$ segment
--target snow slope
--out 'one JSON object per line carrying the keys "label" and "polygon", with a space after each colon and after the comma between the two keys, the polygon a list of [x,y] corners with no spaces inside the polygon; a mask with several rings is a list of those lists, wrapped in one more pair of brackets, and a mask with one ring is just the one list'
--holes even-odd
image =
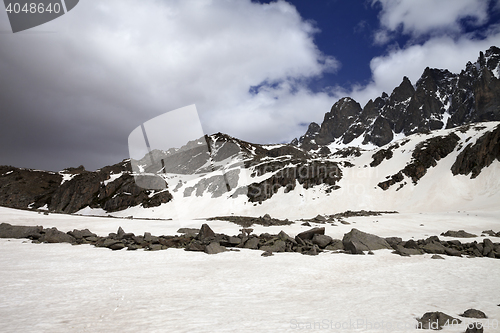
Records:
{"label": "snow slope", "polygon": [[[305,190],[299,183],[291,192],[284,193],[284,188],[280,188],[277,193],[260,204],[249,202],[246,196],[230,197],[236,190],[236,186],[229,192],[213,199],[211,192],[205,191],[202,196],[191,195],[186,197],[184,190],[220,172],[215,171],[202,177],[183,176],[185,183],[171,192],[175,198],[170,202],[154,208],[133,207],[111,214],[120,217],[132,216],[139,217],[184,219],[201,218],[233,214],[238,215],[260,216],[268,213],[274,217],[287,218],[306,218],[322,214],[331,214],[348,210],[396,210],[400,212],[428,212],[470,210],[496,210],[500,201],[500,162],[495,160],[489,167],[483,169],[479,176],[472,180],[469,175],[453,175],[450,169],[459,154],[467,145],[475,142],[481,136],[497,127],[500,122],[487,122],[472,126],[467,130],[450,129],[433,131],[429,134],[415,134],[398,141],[399,147],[393,149],[393,157],[374,167],[370,167],[373,154],[386,146],[372,150],[361,150],[361,156],[338,157],[334,151],[327,157],[318,157],[318,160],[338,162],[341,166],[342,178],[337,184],[341,187],[326,194],[326,185],[318,185]],[[433,137],[448,135],[453,132],[460,137],[460,142],[452,153],[438,161],[437,165],[428,169],[426,174],[415,184],[405,175],[406,185],[399,189],[397,184],[384,191],[377,185],[404,168],[412,160],[412,153],[418,144]],[[276,173],[269,172],[257,177],[251,177],[252,169],[240,168],[239,187],[244,187],[254,182],[260,182]],[[108,215],[103,210],[86,208],[78,213],[90,215]],[[227,169],[231,167],[231,162],[226,162]],[[351,163],[352,167],[345,166],[345,163]],[[177,178],[172,184],[178,184]]]}
{"label": "snow slope", "polygon": [[[500,266],[495,259],[447,257],[443,260],[432,260],[429,255],[401,257],[384,250],[375,251],[375,255],[358,256],[326,253],[314,257],[291,253],[276,254],[268,258],[260,257],[260,251],[247,250],[211,255],[174,249],[154,252],[138,251],[111,251],[107,249],[63,244],[31,244],[18,240],[0,239],[0,331],[5,333],[24,332],[278,332],[312,331],[307,325],[317,325],[314,331],[377,332],[414,331],[415,319],[430,311],[440,311],[455,316],[470,308],[480,309],[488,315],[490,324],[500,320],[500,292],[498,288]],[[465,328],[457,325],[442,332],[464,332]],[[404,230],[406,224],[402,223],[393,227]],[[67,217],[68,224],[76,217]]]}

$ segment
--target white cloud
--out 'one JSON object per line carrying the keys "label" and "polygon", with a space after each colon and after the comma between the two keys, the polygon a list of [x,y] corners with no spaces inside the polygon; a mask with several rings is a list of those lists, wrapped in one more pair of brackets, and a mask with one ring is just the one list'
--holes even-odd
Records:
{"label": "white cloud", "polygon": [[[0,94],[9,104],[13,123],[24,123],[24,131],[29,132],[36,142],[59,146],[53,149],[78,149],[76,145],[104,152],[103,144],[126,147],[127,134],[141,123],[162,113],[195,103],[208,133],[222,131],[248,140],[274,142],[303,134],[303,128],[296,124],[322,118],[333,102],[326,94],[313,94],[307,88],[307,80],[335,70],[339,65],[333,57],[322,54],[313,42],[315,27],[302,19],[294,7],[284,1],[262,4],[244,0],[223,1],[193,0],[151,1],[109,0],[105,2],[83,1],[67,15],[30,31],[13,36],[2,35],[2,46],[0,50],[1,86],[12,88],[12,94]],[[21,139],[19,132],[12,128],[12,133],[5,132],[5,137]],[[6,17],[0,17],[0,28],[8,30]],[[95,161],[93,167],[102,166],[104,161]],[[38,31],[56,31],[50,34],[36,33]],[[260,86],[253,93],[249,91],[252,86]],[[59,131],[51,129],[55,122]]]}
{"label": "white cloud", "polygon": [[488,9],[489,1],[485,0],[381,0],[372,0],[372,4],[380,4],[382,8],[379,19],[383,30],[396,31],[401,27],[403,33],[415,36],[420,36],[426,34],[443,33],[458,33],[462,31],[460,20],[467,19],[469,24],[476,25],[480,25],[486,22],[488,18]]}

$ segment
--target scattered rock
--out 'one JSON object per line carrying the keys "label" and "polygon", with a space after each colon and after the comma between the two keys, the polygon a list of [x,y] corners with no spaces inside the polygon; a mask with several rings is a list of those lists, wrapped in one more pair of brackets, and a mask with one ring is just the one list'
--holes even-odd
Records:
{"label": "scattered rock", "polygon": [[360,254],[364,251],[374,250],[381,249],[391,249],[391,247],[384,238],[374,235],[360,231],[354,228],[349,233],[345,234],[342,241],[345,249],[353,254]]}
{"label": "scattered rock", "polygon": [[322,249],[326,248],[333,240],[330,236],[318,234],[315,234],[312,239],[312,243],[317,245]]}
{"label": "scattered rock", "polygon": [[244,245],[244,248],[253,249],[258,249],[258,244],[259,246],[260,239],[256,237],[254,237],[247,240]]}
{"label": "scattered rock", "polygon": [[461,320],[457,318],[454,318],[444,313],[440,312],[428,312],[423,315],[421,319],[417,319],[418,324],[417,327],[419,329],[428,329],[439,330],[443,328],[446,324],[450,325],[456,325],[461,323]]}
{"label": "scattered rock", "polygon": [[324,249],[326,250],[333,251],[344,250],[344,248],[342,240],[338,239],[333,239],[331,243]]}
{"label": "scattered rock", "polygon": [[39,240],[42,242],[51,243],[75,243],[76,239],[73,237],[63,232],[58,230],[54,227],[49,229],[44,229],[44,233],[45,232]]}
{"label": "scattered rock", "polygon": [[460,238],[471,238],[478,237],[477,235],[466,232],[463,230],[456,231],[448,230],[447,232],[443,233],[441,233],[442,236]]}
{"label": "scattered rock", "polygon": [[190,243],[189,243],[185,249],[187,251],[197,251],[204,252],[205,250],[205,246],[199,241],[194,241]]}
{"label": "scattered rock", "polygon": [[445,258],[439,255],[436,254],[432,256],[431,259],[443,259],[444,261]]}
{"label": "scattered rock", "polygon": [[482,319],[487,318],[486,314],[483,312],[479,310],[475,309],[469,309],[464,312],[464,313],[459,315],[459,316],[469,318],[475,318]]}
{"label": "scattered rock", "polygon": [[11,238],[18,239],[25,238],[34,239],[38,239],[42,236],[41,232],[43,231],[43,226],[14,226],[7,223],[0,223],[0,238]]}
{"label": "scattered rock", "polygon": [[210,254],[216,254],[227,251],[225,250],[227,249],[219,244],[220,243],[215,242],[211,242],[210,244],[205,247],[205,253]]}
{"label": "scattered rock", "polygon": [[286,249],[286,245],[285,241],[281,240],[277,240],[275,241],[271,241],[271,244],[266,245],[266,244],[260,247],[260,250],[264,251],[275,252],[285,252]]}
{"label": "scattered rock", "polygon": [[261,256],[266,257],[273,256],[274,254],[270,251],[264,251],[261,255]]}
{"label": "scattered rock", "polygon": [[207,225],[209,224],[203,224],[200,230],[200,231],[196,237],[196,239],[204,242],[207,241],[211,240],[215,238],[215,234],[212,229]]}
{"label": "scattered rock", "polygon": [[324,235],[325,231],[325,228],[323,227],[320,228],[314,228],[300,233],[295,237],[299,237],[302,240],[312,240],[315,234]]}

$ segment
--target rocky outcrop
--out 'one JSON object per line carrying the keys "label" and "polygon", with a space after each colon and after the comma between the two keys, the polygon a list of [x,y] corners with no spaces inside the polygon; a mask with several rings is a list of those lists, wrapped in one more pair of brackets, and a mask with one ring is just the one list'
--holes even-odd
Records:
{"label": "rocky outcrop", "polygon": [[456,147],[460,139],[454,132],[446,136],[439,136],[431,138],[417,145],[412,154],[412,160],[399,172],[391,176],[389,180],[379,183],[378,186],[384,190],[386,190],[391,186],[404,180],[404,175],[410,178],[415,185],[426,173],[428,169],[437,165],[437,161],[449,155]]}
{"label": "rocky outcrop", "polygon": [[363,232],[357,229],[352,229],[349,233],[345,234],[342,240],[345,250],[353,254],[363,254],[363,251],[368,251],[382,249],[391,249],[391,247],[387,241],[383,238],[379,237],[375,235]]}
{"label": "rocky outcrop", "polygon": [[458,156],[451,168],[453,174],[456,175],[458,174],[467,175],[471,174],[471,178],[474,178],[478,176],[482,169],[490,165],[495,160],[500,161],[500,126],[497,126],[496,129],[483,135],[474,144],[472,143],[466,146]]}
{"label": "rocky outcrop", "polygon": [[500,120],[500,49],[492,45],[485,53],[481,52],[475,65],[469,62],[461,73],[457,74],[452,73],[447,70],[426,68],[420,78],[414,86],[407,77],[404,77],[401,84],[395,88],[390,96],[385,93],[380,97],[369,101],[363,108],[355,101],[350,98],[343,98],[334,104],[330,112],[326,114],[318,132],[314,135],[315,131],[308,131],[297,144],[306,149],[317,148],[317,145],[324,145],[333,142],[348,144],[361,136],[363,144],[374,144],[378,146],[382,146],[392,141],[395,133],[407,135],[418,133],[427,133],[432,130],[457,127],[466,124],[485,121]]}
{"label": "rocky outcrop", "polygon": [[37,170],[0,166],[0,205],[15,208],[25,209],[30,208],[34,209],[43,208],[52,212],[73,213],[85,207],[101,208],[108,212],[114,212],[134,206],[141,205],[146,208],[158,206],[173,199],[168,190],[152,191],[137,186],[134,178],[131,174],[130,162],[126,160],[120,163],[100,169],[94,172],[88,171],[82,166],[75,168],[69,168],[57,173]]}
{"label": "rocky outcrop", "polygon": [[444,326],[452,327],[461,323],[461,320],[448,315],[442,312],[427,312],[419,319],[417,319],[418,324],[417,327],[419,329],[424,329],[441,330]]}

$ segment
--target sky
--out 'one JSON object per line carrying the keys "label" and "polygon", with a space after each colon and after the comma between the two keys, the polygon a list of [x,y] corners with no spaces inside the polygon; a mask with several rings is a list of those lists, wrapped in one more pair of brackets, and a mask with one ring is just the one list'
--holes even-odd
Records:
{"label": "sky", "polygon": [[445,68],[458,74],[468,61],[476,62],[479,52],[500,44],[500,0],[297,0],[283,1],[219,0],[118,0],[96,1],[82,0],[73,10],[55,20],[29,30],[13,34],[5,10],[0,11],[0,164],[56,171],[73,166],[83,165],[90,171],[128,158],[127,136],[140,125],[169,111],[195,104],[205,133],[221,132],[255,143],[285,143],[304,134],[310,121],[321,122],[325,114],[340,97],[350,96],[364,106],[368,100],[390,92],[407,76],[414,85],[426,67]]}

